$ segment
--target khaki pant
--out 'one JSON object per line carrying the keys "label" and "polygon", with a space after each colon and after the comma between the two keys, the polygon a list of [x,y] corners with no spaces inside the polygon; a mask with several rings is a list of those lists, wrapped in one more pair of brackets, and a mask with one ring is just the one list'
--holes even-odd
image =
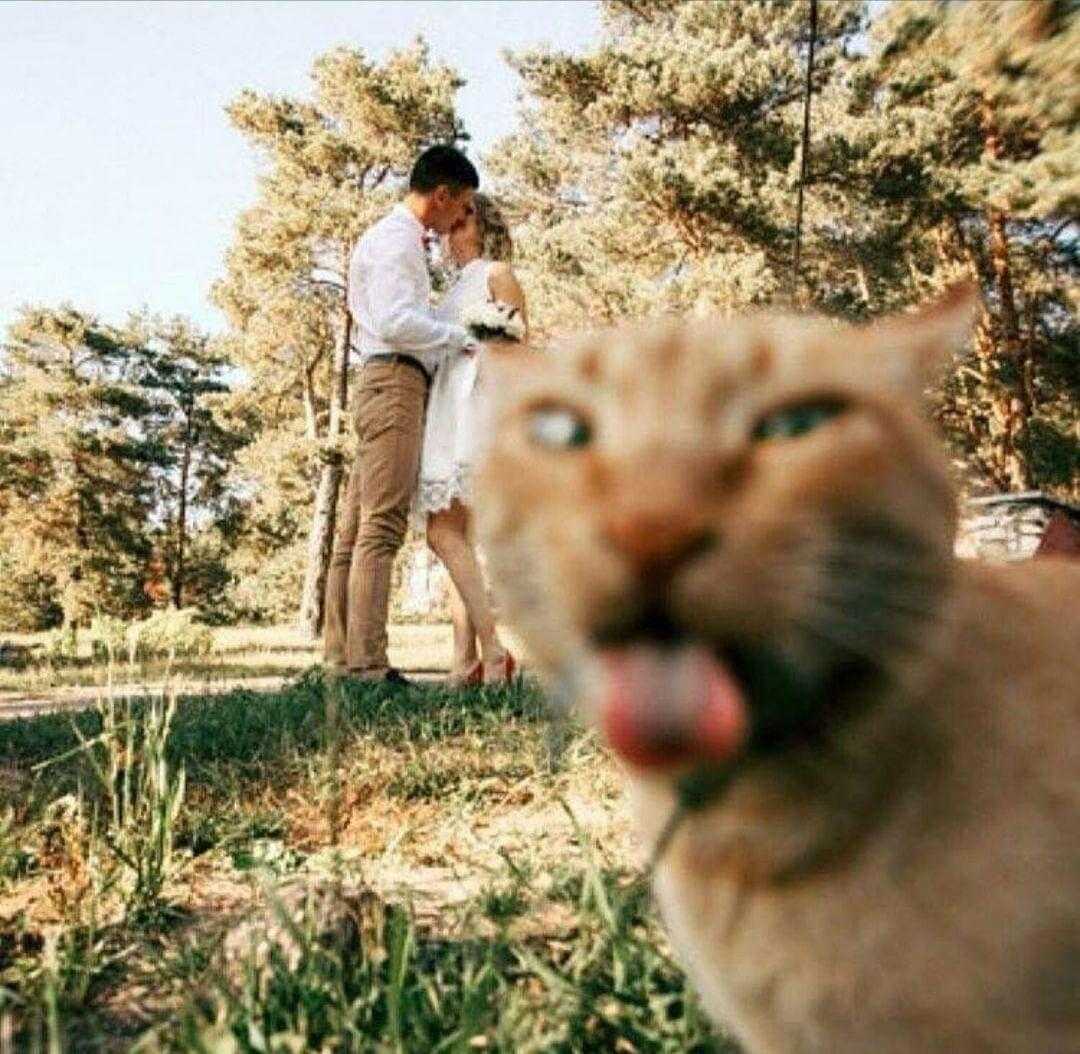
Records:
{"label": "khaki pant", "polygon": [[363,366],[356,396],[355,425],[358,447],[348,482],[328,577],[326,603],[325,658],[329,666],[367,677],[379,677],[387,671],[387,624],[392,565],[405,536],[409,509],[417,483],[428,384],[421,371],[405,363],[380,361]]}

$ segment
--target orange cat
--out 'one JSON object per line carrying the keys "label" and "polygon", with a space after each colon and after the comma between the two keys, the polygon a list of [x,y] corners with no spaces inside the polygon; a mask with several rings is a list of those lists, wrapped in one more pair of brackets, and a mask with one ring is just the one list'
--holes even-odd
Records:
{"label": "orange cat", "polygon": [[553,687],[582,701],[626,765],[642,833],[654,845],[678,807],[684,814],[659,861],[655,890],[674,943],[712,1015],[735,1031],[750,1052],[1060,1052],[1080,1050],[1080,836],[1077,789],[1080,694],[1080,564],[1049,560],[1003,567],[958,562],[953,556],[954,498],[942,452],[917,408],[927,378],[968,328],[972,298],[962,291],[923,313],[849,330],[823,320],[771,317],[658,324],[591,335],[559,356],[535,356],[504,364],[494,443],[480,481],[478,524],[503,608]]}

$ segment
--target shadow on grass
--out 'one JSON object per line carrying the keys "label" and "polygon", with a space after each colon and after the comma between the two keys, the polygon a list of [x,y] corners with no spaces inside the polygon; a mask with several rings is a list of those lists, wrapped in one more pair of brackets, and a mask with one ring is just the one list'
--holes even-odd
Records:
{"label": "shadow on grass", "polygon": [[[211,767],[230,762],[240,767],[261,767],[292,754],[317,750],[326,744],[327,700],[332,690],[340,692],[337,718],[341,732],[369,736],[381,743],[430,742],[457,735],[503,728],[509,723],[539,723],[545,719],[545,708],[539,688],[524,680],[506,688],[453,690],[432,686],[396,691],[386,686],[350,683],[331,689],[318,668],[311,669],[294,684],[277,692],[258,692],[245,689],[209,696],[182,696],[169,739],[168,760],[185,766],[189,780],[196,780]],[[0,722],[0,763],[26,769],[75,750],[82,739],[90,739],[102,733],[102,716],[94,709],[75,713],[59,713]],[[53,779],[60,782],[64,772],[77,779],[80,758],[76,755],[54,768]]]}
{"label": "shadow on grass", "polygon": [[313,911],[287,920],[281,914],[277,938],[257,934],[247,954],[158,1032],[159,1043],[149,1049],[181,1053],[222,1049],[248,1052],[263,1049],[251,1037],[288,1037],[295,1049],[392,1050],[419,1054],[434,1051],[566,1052],[626,1050],[688,1054],[737,1054],[737,1045],[710,1027],[679,969],[659,945],[646,889],[640,880],[627,885],[626,876],[591,870],[585,877],[575,925],[558,939],[435,935],[418,926],[407,906],[380,903],[368,895],[365,911],[334,915],[331,927],[319,926]]}
{"label": "shadow on grass", "polygon": [[[269,677],[284,678],[301,675],[308,666],[306,662],[294,661],[289,657],[276,662],[256,658],[251,660],[178,662],[172,665],[162,662],[131,667],[124,665],[114,672],[113,682],[118,689],[125,684],[143,685],[165,681],[168,677],[194,685],[225,681]],[[88,697],[99,691],[106,678],[101,661],[80,660],[63,667],[30,667],[23,670],[0,670],[0,692],[31,696],[62,690]]]}
{"label": "shadow on grass", "polygon": [[[661,939],[642,877],[602,867],[581,830],[586,860],[561,866],[547,894],[539,891],[531,865],[509,861],[510,874],[480,893],[455,923],[452,912],[421,925],[407,905],[388,903],[363,886],[348,900],[335,879],[333,896],[344,908],[322,911],[313,900],[299,917],[278,903],[277,924],[256,928],[230,961],[219,935],[174,933],[167,924],[115,931],[137,950],[123,958],[124,979],[111,970],[111,945],[91,962],[78,944],[73,961],[92,965],[75,998],[57,1003],[69,984],[62,978],[25,990],[21,1038],[38,1037],[73,1050],[107,1050],[136,1037],[135,1019],[120,1012],[132,991],[172,993],[146,1018],[157,1026],[137,1043],[144,1053],[275,1050],[440,1051],[560,1052],[621,1050],[733,1054],[736,1048],[709,1025]],[[383,686],[329,686],[315,669],[285,690],[266,694],[248,690],[183,700],[170,726],[167,753],[170,765],[184,766],[190,781],[202,780],[211,808],[184,811],[189,829],[175,831],[176,841],[195,852],[231,841],[234,867],[246,853],[244,871],[257,865],[252,839],[285,836],[284,820],[272,813],[247,813],[253,800],[230,783],[231,774],[274,779],[296,755],[332,754],[341,742],[360,735],[388,745],[428,745],[466,734],[486,739],[540,725],[548,717],[539,689],[525,681],[503,689],[420,688],[398,693]],[[85,753],[76,748],[102,731],[101,715],[94,711],[0,723],[0,760],[23,770],[66,754],[66,759],[43,770],[42,796],[86,778]],[[405,770],[400,795],[446,796],[443,769]],[[569,909],[570,919],[529,927],[552,903]],[[167,1006],[182,981],[183,1005]],[[478,932],[465,924],[477,916],[486,922]],[[34,956],[34,950],[12,947],[11,955]]]}

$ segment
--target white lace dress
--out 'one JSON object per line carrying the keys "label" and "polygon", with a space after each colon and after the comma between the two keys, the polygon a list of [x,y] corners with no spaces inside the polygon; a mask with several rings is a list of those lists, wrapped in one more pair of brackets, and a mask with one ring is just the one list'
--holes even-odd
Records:
{"label": "white lace dress", "polygon": [[[478,401],[482,372],[482,358],[486,354],[482,351],[471,355],[455,354],[442,362],[435,374],[429,395],[420,465],[419,485],[412,512],[421,526],[429,513],[448,508],[455,499],[466,505],[470,504],[472,476],[478,443],[477,426],[479,415]],[[438,318],[449,321],[458,321],[464,305],[489,295],[488,280],[493,261],[476,259],[467,263],[435,312]]]}

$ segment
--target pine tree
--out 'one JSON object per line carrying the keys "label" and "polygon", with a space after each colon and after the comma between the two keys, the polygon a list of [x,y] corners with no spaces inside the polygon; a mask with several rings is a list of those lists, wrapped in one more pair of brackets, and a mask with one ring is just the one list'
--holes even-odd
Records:
{"label": "pine tree", "polygon": [[[580,57],[539,50],[511,57],[531,100],[520,132],[498,147],[489,161],[521,221],[519,239],[531,286],[539,289],[537,317],[550,326],[587,317],[609,320],[661,310],[731,309],[790,297],[809,17],[809,0],[728,4],[670,0],[615,0],[604,5],[604,36],[597,49]],[[864,20],[864,4],[828,1],[820,6],[813,91],[816,97],[835,91],[851,61],[847,53]]]}
{"label": "pine tree", "polygon": [[1001,490],[1024,490],[1036,485],[1074,498],[1080,491],[1080,442],[1075,423],[1080,386],[1080,327],[1077,323],[1077,190],[1080,167],[1080,87],[1076,57],[1080,49],[1080,8],[1076,4],[1021,0],[956,4],[923,2],[892,5],[875,29],[874,59],[868,80],[882,128],[895,130],[887,146],[909,176],[905,185],[894,188],[898,200],[920,217],[907,238],[913,248],[913,287],[924,296],[960,274],[977,278],[983,291],[983,304],[972,347],[939,395],[939,415],[973,475]]}
{"label": "pine tree", "polygon": [[[131,618],[154,604],[156,567],[168,582],[168,599],[176,606],[193,603],[209,611],[218,598],[206,589],[211,581],[219,593],[226,583],[224,563],[242,511],[232,476],[237,454],[249,437],[225,412],[224,360],[210,347],[207,337],[181,317],[166,321],[142,314],[114,327],[70,307],[25,309],[10,330],[6,373],[0,388],[0,533],[7,576],[5,610],[26,603],[40,613],[33,621],[48,621],[58,606],[66,626],[83,625],[96,611]],[[219,544],[207,547],[214,534]]]}
{"label": "pine tree", "polygon": [[67,627],[83,625],[97,611],[127,616],[150,605],[143,587],[152,544],[148,527],[153,509],[152,471],[161,460],[161,449],[146,437],[145,424],[157,410],[154,399],[138,389],[139,351],[122,332],[68,306],[55,309],[25,308],[11,327],[7,352],[9,380],[0,390],[0,504],[4,512],[4,549],[18,554],[21,567],[52,583]]}
{"label": "pine tree", "polygon": [[128,326],[133,345],[139,349],[138,386],[154,397],[156,410],[144,425],[147,439],[159,448],[152,475],[154,486],[154,518],[158,528],[157,547],[171,603],[176,609],[195,604],[210,614],[228,577],[223,567],[239,526],[242,508],[233,474],[238,454],[251,438],[241,422],[229,415],[225,397],[231,390],[225,379],[226,360],[205,334],[181,317],[166,319],[143,315],[134,318]]}
{"label": "pine tree", "polygon": [[971,348],[935,395],[938,415],[973,484],[1008,490],[1039,486],[1074,497],[1080,488],[1077,430],[1077,189],[1080,38],[1075,0],[943,3],[919,0],[891,4],[864,38],[865,4],[819,2],[801,263],[797,276],[792,261],[810,19],[809,0],[749,0],[736,4],[667,0],[607,0],[602,41],[583,56],[536,51],[511,57],[527,91],[520,129],[488,159],[517,221],[517,242],[539,329],[551,331],[665,311],[731,311],[757,304],[789,304],[859,320],[925,300],[956,280],[974,275],[984,291],[984,310]]}

